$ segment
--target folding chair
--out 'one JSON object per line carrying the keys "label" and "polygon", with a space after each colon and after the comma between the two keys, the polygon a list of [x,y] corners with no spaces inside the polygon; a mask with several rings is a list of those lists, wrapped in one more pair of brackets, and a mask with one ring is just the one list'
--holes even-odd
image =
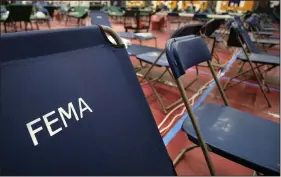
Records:
{"label": "folding chair", "polygon": [[[0,167],[1,175],[22,176],[105,176],[118,175],[122,176],[139,175],[171,176],[176,174],[152,114],[144,96],[125,48],[122,41],[112,29],[105,27],[92,26],[88,27],[13,33],[1,35],[1,89],[0,136],[1,143],[0,150]],[[106,36],[106,32],[116,40],[117,45],[110,43]]]}
{"label": "folding chair", "polygon": [[[165,50],[162,51],[156,52],[149,52],[137,55],[136,54],[136,58],[140,61],[141,70],[142,70],[148,67],[143,67],[142,62],[147,63],[145,64],[151,65],[147,71],[143,74],[143,77],[141,81],[146,80],[152,89],[153,92],[159,102],[164,113],[166,114],[168,110],[169,109],[173,107],[182,101],[182,99],[181,98],[173,102],[166,106],[163,101],[155,86],[156,83],[160,82],[164,75],[168,72],[171,77],[170,67],[165,54]],[[198,35],[202,26],[202,24],[188,24],[177,29],[174,33],[171,38],[189,35]],[[156,78],[152,79],[148,78],[150,74],[150,73],[154,67],[165,67],[164,71],[160,72],[159,76]],[[198,78],[199,72],[198,74],[198,69],[196,66],[196,77],[188,82],[187,84],[186,82],[185,88],[187,88],[193,84]],[[151,82],[156,81],[153,83]]]}
{"label": "folding chair", "polygon": [[253,14],[253,17],[254,15],[257,19],[259,23],[259,30],[262,31],[279,31],[280,29],[279,28],[269,27],[270,26],[266,27],[266,25],[262,25],[262,20],[260,16],[256,14]]}
{"label": "folding chair", "polygon": [[[254,73],[255,78],[258,83],[263,94],[267,102],[269,107],[271,107],[271,106],[270,102],[265,92],[264,87],[266,87],[268,91],[270,91],[268,86],[265,82],[263,74],[279,66],[280,64],[280,56],[266,53],[261,53],[259,50],[251,40],[248,34],[248,33],[243,26],[239,25],[239,23],[234,22],[229,35],[228,44],[229,46],[240,47],[242,48],[244,53],[243,54],[238,56],[238,57],[242,62],[241,68],[239,69],[238,74],[228,80],[228,81],[225,85],[224,89],[226,89],[242,82],[246,80],[251,79],[249,78],[244,75],[250,72]],[[230,85],[229,83],[234,79],[241,76],[244,76],[246,77],[239,82]],[[249,63],[250,67],[251,68],[247,70],[242,72],[242,69],[246,63]],[[246,49],[244,48],[244,44],[248,50],[251,53],[247,53]],[[261,72],[262,67],[264,67],[267,66],[267,68],[262,71]]]}
{"label": "folding chair", "polygon": [[[279,159],[280,155],[280,147],[279,124],[230,107],[226,97],[210,61],[212,57],[207,46],[200,37],[189,37],[185,37],[170,39],[166,46],[166,54],[174,77],[175,77],[189,117],[185,119],[182,128],[186,133],[190,140],[197,145],[186,149],[178,156],[174,162],[175,165],[186,152],[196,147],[201,146],[205,158],[211,174],[216,175],[210,158],[208,154],[208,149],[216,154],[254,170],[265,175],[280,175]],[[200,104],[194,111],[190,106],[187,95],[182,85],[180,77],[185,74],[186,70],[202,62],[207,62],[215,82],[224,101],[225,105],[221,105],[212,103],[204,104]]]}
{"label": "folding chair", "polygon": [[[269,45],[269,47],[272,47],[276,45],[278,45],[281,43],[277,40],[263,39],[259,39],[251,38],[251,39],[254,43],[261,44],[264,46],[265,45]],[[245,28],[243,23],[240,18],[241,17],[236,16],[234,17],[235,21],[239,24],[238,25],[243,27],[244,28]]]}
{"label": "folding chair", "polygon": [[222,35],[218,33],[215,33],[216,30],[220,28],[221,24],[223,24],[224,20],[222,19],[211,19],[205,24],[204,25],[200,31],[201,31],[201,36],[203,36],[209,38],[213,40],[211,51],[212,56],[216,59],[217,63],[213,63],[213,65],[219,67],[223,67],[223,65],[220,65],[220,60],[218,56],[215,52],[215,48],[217,43],[222,42],[223,42],[223,40],[220,36]]}
{"label": "folding chair", "polygon": [[[143,40],[155,40],[155,47],[157,47],[157,38],[151,33],[141,33],[123,32],[118,32],[119,36],[123,38],[130,39],[138,40],[141,45]],[[101,11],[96,10],[92,10],[90,13],[91,18],[91,22],[92,24],[108,26],[108,27],[112,28],[111,24],[107,17],[107,14]]]}

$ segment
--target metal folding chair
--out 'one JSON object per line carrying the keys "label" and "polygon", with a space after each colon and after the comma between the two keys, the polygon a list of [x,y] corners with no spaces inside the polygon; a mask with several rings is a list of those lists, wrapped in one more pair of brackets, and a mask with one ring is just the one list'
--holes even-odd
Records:
{"label": "metal folding chair", "polygon": [[[204,40],[199,37],[185,37],[170,39],[166,46],[166,53],[173,75],[175,78],[186,108],[188,117],[184,120],[182,128],[186,133],[189,139],[196,144],[183,150],[173,163],[176,165],[185,153],[199,146],[201,147],[211,175],[215,175],[215,171],[211,160],[208,151],[211,151],[216,154],[254,170],[265,175],[280,175],[280,162],[279,158],[280,154],[280,147],[279,124],[230,107],[224,92],[210,61],[212,57]],[[200,104],[194,111],[190,106],[187,95],[182,85],[180,77],[185,74],[186,70],[202,62],[207,62],[217,87],[225,105],[221,105],[212,103],[204,104]]]}
{"label": "metal folding chair", "polygon": [[[265,49],[266,44],[267,45],[269,45],[269,48],[275,46],[275,45],[279,45],[281,43],[277,40],[267,39],[258,39],[254,37],[249,38],[254,42],[254,43],[263,45]],[[244,29],[245,27],[243,23],[240,18],[241,17],[235,16],[234,18],[236,22],[237,24],[238,22],[238,25],[243,27]]]}
{"label": "metal folding chair", "polygon": [[[128,176],[132,175],[141,176],[171,176],[176,175],[175,171],[156,124],[145,98],[125,48],[115,31],[107,27],[91,26],[87,27],[2,34],[0,46],[1,50],[1,87],[0,138],[1,142],[0,151],[0,174],[6,176],[106,176],[121,175]],[[109,43],[106,33],[114,38],[117,44]]]}
{"label": "metal folding chair", "polygon": [[[226,89],[242,82],[251,78],[244,76],[248,73],[251,72],[253,73],[255,78],[258,83],[263,94],[267,102],[269,107],[271,107],[270,101],[267,96],[265,92],[264,87],[266,87],[269,93],[269,91],[270,91],[268,86],[265,82],[263,74],[279,66],[280,64],[280,56],[266,53],[261,53],[259,50],[251,40],[248,34],[248,33],[242,25],[239,25],[239,23],[233,22],[233,25],[231,29],[228,41],[228,46],[241,47],[243,50],[243,54],[238,56],[238,57],[242,62],[241,68],[239,69],[238,74],[233,77],[230,78],[226,84],[225,83],[224,89]],[[231,84],[229,83],[234,79],[239,77],[242,76],[246,77],[239,82]],[[246,70],[247,71],[242,71],[243,67],[247,62],[250,66],[250,69]],[[262,67],[264,67],[267,66],[267,68],[262,71]],[[243,47],[245,46],[246,48]]]}
{"label": "metal folding chair", "polygon": [[[147,71],[144,72],[143,77],[141,80],[141,82],[145,79],[152,89],[153,92],[159,102],[164,113],[166,114],[168,110],[183,101],[181,98],[173,102],[168,105],[165,105],[160,95],[155,87],[156,84],[160,82],[166,83],[170,85],[171,86],[175,86],[175,83],[170,83],[166,81],[162,81],[163,76],[167,73],[173,78],[171,73],[170,71],[170,67],[165,54],[165,50],[164,50],[160,52],[149,52],[137,55],[136,58],[140,61],[140,65],[141,67],[139,72],[145,69],[148,65],[151,65],[150,66]],[[202,26],[202,24],[188,24],[177,29],[174,33],[171,38],[189,35],[198,35]],[[151,78],[151,71],[152,71],[154,67],[162,67],[166,68],[164,70],[160,72],[159,76],[155,78]],[[198,78],[199,73],[196,65],[196,74],[195,78],[189,81],[184,87],[187,88],[193,84]],[[147,64],[149,64],[147,65],[143,66],[143,62]],[[174,80],[171,81],[174,82]]]}
{"label": "metal folding chair", "polygon": [[[155,42],[155,47],[157,47],[157,38],[151,33],[142,33],[124,32],[118,32],[118,33],[120,37],[132,40],[138,40],[141,45],[142,43],[142,41],[149,40],[154,40]],[[108,27],[112,28],[111,24],[107,17],[107,14],[102,11],[96,10],[91,10],[90,15],[92,24],[108,26]]]}
{"label": "metal folding chair", "polygon": [[220,65],[220,60],[218,56],[215,51],[216,44],[222,42],[223,42],[223,38],[221,38],[221,34],[219,33],[215,33],[216,30],[220,28],[224,21],[224,19],[212,19],[207,22],[207,23],[203,25],[202,29],[199,31],[201,31],[201,35],[202,37],[206,37],[212,40],[213,40],[211,51],[212,56],[215,58],[217,63],[213,63],[213,65],[219,67],[219,68],[223,67],[224,63],[223,65]]}

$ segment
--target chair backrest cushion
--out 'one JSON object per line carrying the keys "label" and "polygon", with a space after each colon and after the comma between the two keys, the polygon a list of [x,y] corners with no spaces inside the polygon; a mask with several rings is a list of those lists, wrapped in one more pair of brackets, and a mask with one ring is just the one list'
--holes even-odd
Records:
{"label": "chair backrest cushion", "polygon": [[176,38],[169,39],[166,46],[166,53],[168,61],[172,71],[175,78],[176,79],[185,74],[185,71],[190,68],[199,64],[200,63],[211,60],[212,57],[209,50],[207,45],[202,38],[197,36],[191,35],[192,36],[187,36]]}

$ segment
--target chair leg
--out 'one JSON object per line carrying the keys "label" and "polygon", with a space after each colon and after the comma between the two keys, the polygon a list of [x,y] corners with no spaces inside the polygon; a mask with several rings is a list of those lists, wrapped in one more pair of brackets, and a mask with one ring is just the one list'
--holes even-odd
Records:
{"label": "chair leg", "polygon": [[79,28],[80,25],[80,19],[77,19],[77,24]]}
{"label": "chair leg", "polygon": [[[32,30],[34,30],[33,27],[31,20],[29,23],[30,23],[31,29]],[[38,28],[39,28],[39,27],[38,26]]]}
{"label": "chair leg", "polygon": [[49,29],[51,29],[50,22],[49,20],[46,20],[46,22],[48,26]]}
{"label": "chair leg", "polygon": [[27,31],[27,22],[24,22],[25,27],[25,31]]}
{"label": "chair leg", "polygon": [[65,26],[67,26],[68,20],[69,17],[67,16],[66,15]]}
{"label": "chair leg", "polygon": [[180,161],[182,157],[183,157],[185,153],[194,149],[201,146],[196,145],[193,145],[191,146],[190,146],[182,150],[181,151],[178,156],[177,156],[173,162],[174,167],[176,167]]}
{"label": "chair leg", "polygon": [[13,23],[14,25],[15,32],[17,32],[17,29],[16,22]]}
{"label": "chair leg", "polygon": [[7,33],[7,25],[5,21],[4,24],[4,32]]}

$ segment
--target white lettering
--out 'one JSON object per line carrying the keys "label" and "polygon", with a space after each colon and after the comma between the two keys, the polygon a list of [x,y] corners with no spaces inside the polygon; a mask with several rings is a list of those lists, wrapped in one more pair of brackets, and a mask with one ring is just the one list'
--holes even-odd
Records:
{"label": "white lettering", "polygon": [[[65,110],[61,107],[58,108],[58,112],[60,116],[65,127],[68,127],[66,120],[67,117],[68,121],[70,119],[74,116],[77,122],[78,120],[79,122],[79,116],[77,115],[77,111],[76,111],[72,102],[70,102],[69,104],[68,102],[68,107],[67,111]],[[52,120],[49,120],[52,115],[56,113],[55,110],[52,111],[42,116],[45,124],[50,135],[51,136],[53,136],[63,130],[62,127],[60,127],[55,130],[52,129],[51,125],[59,121],[59,119],[54,117],[53,118]],[[35,147],[36,146],[39,144],[37,139],[36,136],[36,135],[38,132],[43,130],[43,127],[41,126],[35,129],[32,128],[33,124],[35,124],[41,121],[41,118],[38,118],[26,124],[28,130],[32,140],[33,143]],[[89,112],[93,112],[91,108],[89,106],[82,98],[78,98],[79,107],[80,119],[83,118],[83,112],[87,111],[88,110]]]}
{"label": "white lettering", "polygon": [[56,118],[50,121],[49,122],[48,117],[54,114],[55,112],[56,111],[52,111],[48,113],[44,115],[43,114],[43,119],[49,132],[50,136],[52,136],[56,134],[62,130],[62,129],[61,127],[54,131],[52,130],[51,125],[58,121],[58,118]]}
{"label": "white lettering", "polygon": [[[90,110],[88,111],[92,112],[92,110],[86,103],[82,98],[79,98],[78,100],[79,104],[80,114],[80,118],[83,118],[83,112],[87,110]],[[82,107],[82,103],[83,103],[85,107],[83,109]]]}
{"label": "white lettering", "polygon": [[71,119],[72,115],[72,111],[74,115],[76,120],[77,120],[78,122],[79,118],[76,112],[72,103],[70,102],[68,105],[68,112],[65,111],[62,107],[58,108],[58,113],[59,111],[60,116],[65,127],[69,127],[68,126],[66,122],[65,117],[69,119]]}
{"label": "white lettering", "polygon": [[35,146],[37,146],[39,144],[35,135],[37,133],[43,129],[41,126],[38,128],[34,130],[32,129],[32,125],[42,120],[39,118],[36,119],[26,124],[27,128],[29,132],[34,145]]}

